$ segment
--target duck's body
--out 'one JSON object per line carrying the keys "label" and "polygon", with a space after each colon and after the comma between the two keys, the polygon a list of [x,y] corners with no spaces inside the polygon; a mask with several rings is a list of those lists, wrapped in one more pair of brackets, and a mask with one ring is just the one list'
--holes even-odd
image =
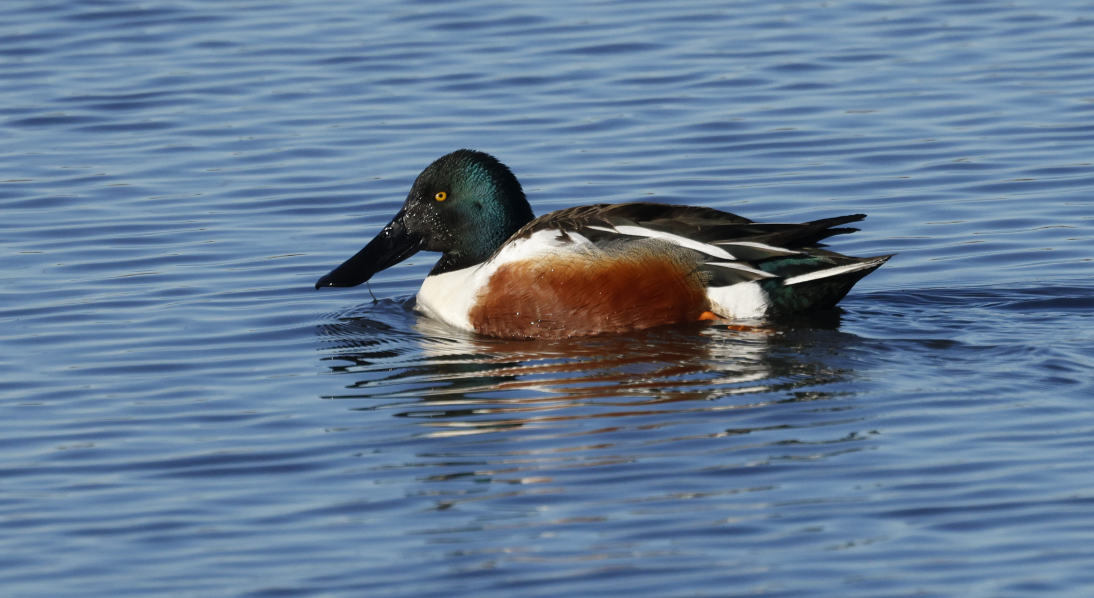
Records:
{"label": "duck's body", "polygon": [[891,257],[853,258],[818,249],[814,244],[827,237],[856,230],[833,228],[866,217],[855,215],[798,224],[766,224],[709,208],[646,203],[600,204],[560,210],[534,219],[518,183],[509,170],[485,153],[461,150],[437,160],[418,177],[403,209],[379,235],[355,256],[318,281],[317,286],[354,286],[422,249],[444,253],[416,296],[419,312],[465,330],[503,338],[551,338],[626,331],[714,318],[757,319],[782,313],[833,307],[857,282]]}

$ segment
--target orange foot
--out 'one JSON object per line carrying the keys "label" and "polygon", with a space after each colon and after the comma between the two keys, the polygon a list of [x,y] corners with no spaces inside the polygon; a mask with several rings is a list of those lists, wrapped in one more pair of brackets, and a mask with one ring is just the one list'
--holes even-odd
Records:
{"label": "orange foot", "polygon": [[710,311],[705,311],[698,317],[698,321],[702,321],[709,322],[713,324],[718,324],[729,330],[745,332],[754,332],[769,333],[774,331],[768,328],[744,325],[727,324],[727,320]]}

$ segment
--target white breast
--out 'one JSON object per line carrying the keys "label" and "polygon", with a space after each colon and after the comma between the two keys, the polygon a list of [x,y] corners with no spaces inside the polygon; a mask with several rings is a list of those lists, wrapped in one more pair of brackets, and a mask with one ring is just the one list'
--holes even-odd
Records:
{"label": "white breast", "polygon": [[482,286],[475,281],[484,264],[442,274],[430,276],[425,279],[417,296],[416,310],[427,316],[464,330],[473,330],[468,316],[478,290]]}

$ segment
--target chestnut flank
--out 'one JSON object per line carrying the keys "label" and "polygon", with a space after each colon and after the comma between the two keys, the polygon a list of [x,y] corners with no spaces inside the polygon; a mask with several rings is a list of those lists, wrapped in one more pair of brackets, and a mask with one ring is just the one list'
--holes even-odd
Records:
{"label": "chestnut flank", "polygon": [[482,290],[469,314],[471,325],[481,334],[505,338],[559,338],[604,333],[617,333],[664,325],[698,321],[709,307],[704,282],[693,263],[678,256],[645,251],[604,259],[587,259],[553,256],[544,259],[513,262],[499,267]]}

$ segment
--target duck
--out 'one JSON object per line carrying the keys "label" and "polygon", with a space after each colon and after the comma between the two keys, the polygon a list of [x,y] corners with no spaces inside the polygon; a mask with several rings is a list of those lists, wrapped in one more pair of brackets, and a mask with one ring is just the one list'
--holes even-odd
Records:
{"label": "duck", "polygon": [[718,320],[763,320],[793,313],[834,308],[858,281],[884,264],[892,255],[861,258],[842,255],[822,248],[819,241],[859,230],[842,226],[866,218],[863,213],[798,223],[763,223],[712,208],[647,202],[581,205],[535,216],[516,176],[493,155],[463,148],[435,160],[417,176],[400,211],[363,249],[317,280],[315,287],[354,287],[421,251],[441,253],[417,294],[415,310],[457,329],[490,337],[510,339],[561,338],[635,331],[655,327]]}

